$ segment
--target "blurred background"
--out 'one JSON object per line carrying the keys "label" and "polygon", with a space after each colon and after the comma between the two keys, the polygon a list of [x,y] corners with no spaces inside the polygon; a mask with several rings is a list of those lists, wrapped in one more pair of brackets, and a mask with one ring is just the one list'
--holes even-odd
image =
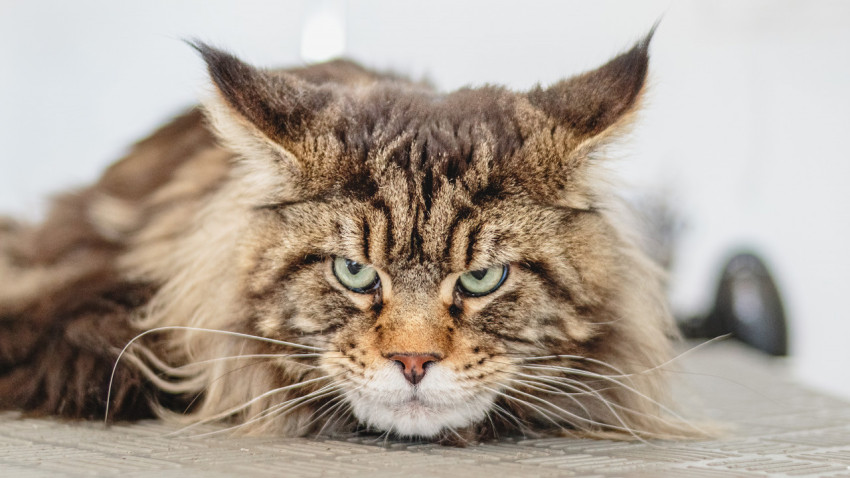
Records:
{"label": "blurred background", "polygon": [[601,64],[643,36],[658,19],[662,19],[651,48],[651,90],[633,136],[613,151],[611,167],[619,172],[629,195],[671,205],[678,224],[672,267],[671,292],[675,311],[682,317],[710,310],[721,268],[732,253],[742,249],[756,250],[772,270],[789,315],[791,366],[798,378],[811,386],[850,398],[850,314],[843,308],[850,293],[850,188],[845,184],[850,178],[850,2],[813,0],[639,1],[471,1],[431,0],[424,2],[357,0],[280,1],[154,0],[139,2],[38,0],[0,0],[0,213],[35,219],[43,214],[48,194],[92,181],[106,165],[124,153],[128,145],[208,92],[203,63],[181,39],[198,38],[229,49],[248,61],[261,66],[297,65],[344,55],[369,65],[428,79],[445,91],[469,84],[497,83],[520,89],[550,83]]}

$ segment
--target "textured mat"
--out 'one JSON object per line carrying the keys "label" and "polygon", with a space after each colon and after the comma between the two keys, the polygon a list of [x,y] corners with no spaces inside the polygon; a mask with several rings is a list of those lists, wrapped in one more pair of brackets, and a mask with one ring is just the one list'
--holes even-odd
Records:
{"label": "textured mat", "polygon": [[15,413],[0,414],[0,477],[121,476],[187,477],[281,476],[292,477],[485,477],[638,476],[655,477],[792,476],[850,477],[850,403],[801,388],[787,377],[786,364],[730,342],[699,349],[683,358],[683,380],[689,384],[680,391],[681,397],[698,397],[706,415],[734,426],[722,439],[699,442],[626,443],[607,441],[564,439],[525,439],[518,437],[465,448],[442,447],[430,444],[387,441],[374,442],[374,438],[322,439],[241,438],[216,435],[202,438],[167,437],[175,429],[155,421],[105,428],[97,423],[68,423],[52,420],[20,419]]}

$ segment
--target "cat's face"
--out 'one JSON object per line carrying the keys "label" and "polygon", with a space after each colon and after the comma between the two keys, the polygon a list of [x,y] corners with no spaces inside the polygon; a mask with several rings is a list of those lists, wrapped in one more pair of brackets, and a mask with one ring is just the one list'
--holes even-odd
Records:
{"label": "cat's face", "polygon": [[[604,359],[624,333],[611,325],[622,319],[625,258],[619,233],[602,212],[588,157],[633,109],[643,85],[646,63],[646,42],[597,70],[546,89],[519,94],[492,87],[439,95],[408,83],[385,81],[309,82],[288,74],[255,70],[227,55],[201,47],[222,96],[213,117],[225,137],[245,155],[245,187],[268,187],[267,201],[254,209],[253,229],[246,232],[241,246],[243,294],[250,332],[322,348],[315,365],[331,378],[361,423],[407,436],[431,436],[480,422],[504,402],[507,390],[523,390],[523,376],[536,374],[522,366],[525,360],[548,355],[571,355]],[[283,385],[292,372],[282,365]]]}

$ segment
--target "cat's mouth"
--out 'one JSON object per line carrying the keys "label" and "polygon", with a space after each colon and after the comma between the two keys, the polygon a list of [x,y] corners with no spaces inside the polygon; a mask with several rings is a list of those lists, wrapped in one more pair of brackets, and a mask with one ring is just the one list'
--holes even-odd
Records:
{"label": "cat's mouth", "polygon": [[465,427],[484,419],[494,400],[494,394],[486,389],[477,392],[462,384],[451,371],[440,367],[434,367],[423,381],[414,387],[406,382],[394,367],[390,366],[385,370],[380,370],[366,383],[345,393],[355,416],[367,426],[384,431],[390,431],[404,437],[434,437],[447,430]]}

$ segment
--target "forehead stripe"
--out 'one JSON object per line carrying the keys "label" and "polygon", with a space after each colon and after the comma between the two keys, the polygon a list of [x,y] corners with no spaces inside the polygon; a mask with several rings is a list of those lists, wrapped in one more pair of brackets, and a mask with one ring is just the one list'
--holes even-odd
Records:
{"label": "forehead stripe", "polygon": [[363,234],[362,238],[362,242],[363,254],[368,264],[372,262],[370,254],[370,238],[371,230],[368,222],[368,218],[364,217],[362,223]]}
{"label": "forehead stripe", "polygon": [[389,254],[395,242],[393,234],[393,220],[391,208],[387,204],[382,198],[376,197],[371,202],[372,207],[384,216],[385,240],[383,250],[385,255]]}
{"label": "forehead stripe", "polygon": [[455,238],[458,227],[471,216],[471,211],[467,206],[462,206],[457,212],[451,222],[446,232],[446,246],[443,255],[444,259],[452,263],[453,263],[452,251],[456,243],[457,243]]}
{"label": "forehead stripe", "polygon": [[467,244],[465,262],[465,268],[469,269],[472,262],[473,257],[475,250],[475,246],[477,238],[481,231],[480,224],[470,228],[467,239]]}

